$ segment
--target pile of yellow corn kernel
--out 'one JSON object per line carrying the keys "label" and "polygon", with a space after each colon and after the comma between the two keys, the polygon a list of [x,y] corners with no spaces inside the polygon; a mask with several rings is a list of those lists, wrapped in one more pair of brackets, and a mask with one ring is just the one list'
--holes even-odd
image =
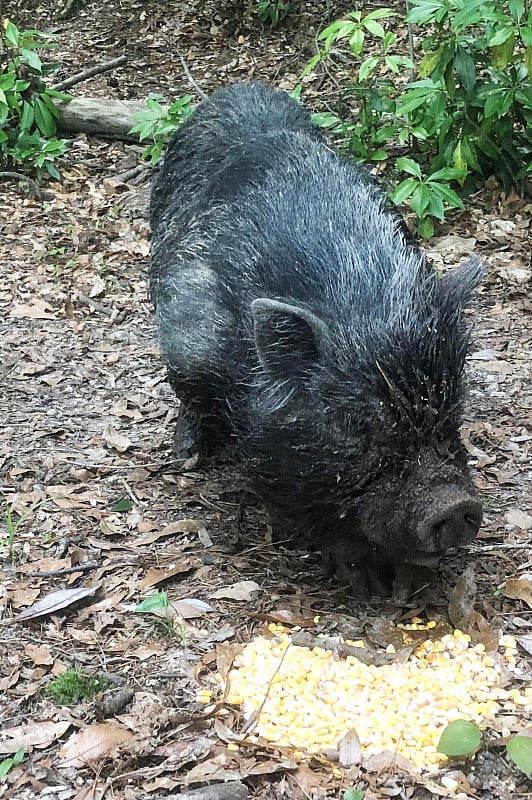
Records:
{"label": "pile of yellow corn kernel", "polygon": [[[454,719],[465,718],[479,724],[491,719],[501,710],[513,712],[519,707],[528,716],[532,711],[532,689],[506,691],[501,688],[504,673],[515,668],[516,644],[512,636],[501,637],[499,656],[487,655],[482,644],[472,645],[470,637],[458,630],[435,641],[427,640],[418,646],[406,663],[392,663],[382,666],[365,665],[352,655],[341,660],[330,651],[317,647],[311,649],[292,645],[289,632],[280,625],[270,625],[271,638],[260,636],[245,646],[228,676],[226,701],[241,706],[246,718],[257,717],[246,738],[252,741],[260,737],[277,744],[313,754],[337,749],[339,742],[351,728],[357,732],[365,757],[386,750],[397,751],[420,768],[434,768],[447,759],[437,751],[439,738],[446,725]],[[208,704],[212,693],[203,689],[198,698]]]}

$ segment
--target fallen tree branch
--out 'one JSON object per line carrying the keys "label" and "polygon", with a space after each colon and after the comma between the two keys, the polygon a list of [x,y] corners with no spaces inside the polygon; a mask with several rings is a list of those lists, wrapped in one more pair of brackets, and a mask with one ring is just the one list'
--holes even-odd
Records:
{"label": "fallen tree branch", "polygon": [[13,171],[0,171],[0,180],[7,179],[15,180],[18,182],[26,182],[30,193],[36,200],[40,201],[44,199],[42,191],[34,179],[24,174]]}
{"label": "fallen tree branch", "polygon": [[50,86],[50,88],[56,91],[62,91],[90,78],[102,73],[116,68],[123,65],[127,62],[127,57],[124,55],[108,61],[82,71],[64,80]]}
{"label": "fallen tree branch", "polygon": [[144,101],[127,101],[112,99],[88,98],[77,97],[67,103],[58,101],[55,104],[59,111],[58,128],[63,131],[92,133],[116,137],[132,141],[138,141],[138,136],[128,134],[135,122],[133,115],[147,111]]}

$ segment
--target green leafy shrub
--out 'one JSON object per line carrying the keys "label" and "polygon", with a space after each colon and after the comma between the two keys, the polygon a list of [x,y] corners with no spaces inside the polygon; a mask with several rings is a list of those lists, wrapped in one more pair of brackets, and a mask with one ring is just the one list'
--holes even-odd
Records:
{"label": "green leafy shrub", "polygon": [[67,150],[66,140],[56,138],[56,121],[59,114],[53,99],[69,100],[69,96],[46,87],[44,77],[57,68],[57,64],[44,64],[37,51],[53,47],[52,35],[33,30],[19,31],[12,22],[6,19],[0,27],[0,170],[9,170],[21,165],[35,169],[39,178],[45,169],[54,179],[60,177],[54,161]]}
{"label": "green leafy shrub", "polygon": [[[532,9],[526,10],[524,0],[410,0],[406,21],[409,27],[411,58],[398,52],[397,34],[386,29],[397,15],[388,8],[377,9],[364,17],[358,10],[331,24],[319,34],[320,52],[308,62],[303,77],[325,59],[333,61],[338,48],[347,49],[350,58],[357,66],[357,77],[353,80],[351,67],[342,96],[342,107],[339,114],[318,115],[317,123],[328,126],[343,137],[347,148],[357,159],[367,161],[391,161],[393,166],[410,174],[394,193],[395,202],[409,201],[421,222],[421,234],[432,235],[432,218],[443,219],[446,207],[462,205],[459,196],[448,184],[452,181],[465,192],[473,186],[477,178],[495,175],[507,190],[532,172],[532,83]],[[420,172],[413,172],[412,161],[403,158],[406,152],[415,156]],[[366,56],[368,37],[381,46]],[[344,111],[351,101],[357,105],[356,119]],[[422,38],[421,47],[414,47],[414,26],[417,35]],[[415,61],[414,50],[420,50],[420,57]]]}
{"label": "green leafy shrub", "polygon": [[190,114],[194,108],[192,95],[186,95],[174,101],[171,105],[167,105],[164,98],[153,96],[147,97],[146,104],[148,110],[134,115],[136,123],[130,130],[130,134],[138,134],[140,141],[152,140],[143,152],[141,157],[150,159],[152,164],[157,163],[168,140],[176,129]]}

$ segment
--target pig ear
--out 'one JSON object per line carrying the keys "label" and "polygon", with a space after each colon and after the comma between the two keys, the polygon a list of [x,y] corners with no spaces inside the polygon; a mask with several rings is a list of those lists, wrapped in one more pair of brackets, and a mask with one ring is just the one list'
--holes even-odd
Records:
{"label": "pig ear", "polygon": [[260,362],[264,369],[276,377],[283,379],[295,376],[316,365],[323,351],[328,332],[327,326],[314,314],[302,308],[266,298],[261,298],[252,301],[251,308],[254,319],[254,333],[255,343]]}
{"label": "pig ear", "polygon": [[444,296],[451,296],[456,304],[461,308],[467,307],[470,302],[473,292],[487,272],[487,267],[485,262],[480,258],[476,256],[471,256],[468,260],[455,269],[449,272],[444,274],[440,281]]}

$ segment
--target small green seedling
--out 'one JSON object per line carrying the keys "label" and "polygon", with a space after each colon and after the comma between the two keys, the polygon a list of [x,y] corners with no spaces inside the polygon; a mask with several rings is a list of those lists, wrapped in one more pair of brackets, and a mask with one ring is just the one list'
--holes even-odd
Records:
{"label": "small green seedling", "polygon": [[276,28],[288,13],[288,5],[282,0],[258,0],[256,8],[256,12],[258,16],[262,21],[270,24],[272,28]]}
{"label": "small green seedling", "polygon": [[186,643],[185,628],[177,621],[176,614],[170,603],[166,592],[160,592],[149,596],[134,608],[135,613],[151,614],[154,625],[160,629],[167,637],[172,638],[179,634],[184,647]]}
{"label": "small green seedling", "polygon": [[439,742],[437,751],[449,757],[466,757],[472,755],[479,749],[481,741],[481,732],[477,725],[467,720],[459,719],[448,724],[442,733]]}
{"label": "small green seedling", "polygon": [[365,795],[365,791],[352,788],[348,788],[343,795],[343,800],[364,800]]}
{"label": "small green seedling", "polygon": [[7,531],[7,535],[0,539],[0,545],[3,547],[7,546],[9,560],[13,562],[15,541],[19,529],[30,516],[41,506],[49,500],[46,498],[33,504],[16,520],[13,517],[13,511],[10,506],[6,506],[4,518]]}
{"label": "small green seedling", "polygon": [[4,779],[12,768],[22,762],[25,752],[23,748],[19,748],[13,756],[0,761],[0,782]]}
{"label": "small green seedling", "polygon": [[508,756],[511,760],[528,778],[532,777],[532,738],[525,736],[519,735],[512,738],[507,744],[507,752]]}
{"label": "small green seedling", "polygon": [[185,95],[168,105],[162,97],[149,96],[146,101],[147,111],[132,115],[137,123],[130,129],[129,134],[138,134],[139,141],[151,140],[151,144],[143,151],[142,157],[150,160],[152,165],[157,163],[167,142],[176,129],[185,121],[194,108],[192,95]]}
{"label": "small green seedling", "polygon": [[97,694],[112,686],[108,680],[98,675],[89,675],[76,668],[67,670],[56,677],[49,683],[45,689],[44,694],[52,700],[58,705],[74,706],[84,700],[90,700]]}

